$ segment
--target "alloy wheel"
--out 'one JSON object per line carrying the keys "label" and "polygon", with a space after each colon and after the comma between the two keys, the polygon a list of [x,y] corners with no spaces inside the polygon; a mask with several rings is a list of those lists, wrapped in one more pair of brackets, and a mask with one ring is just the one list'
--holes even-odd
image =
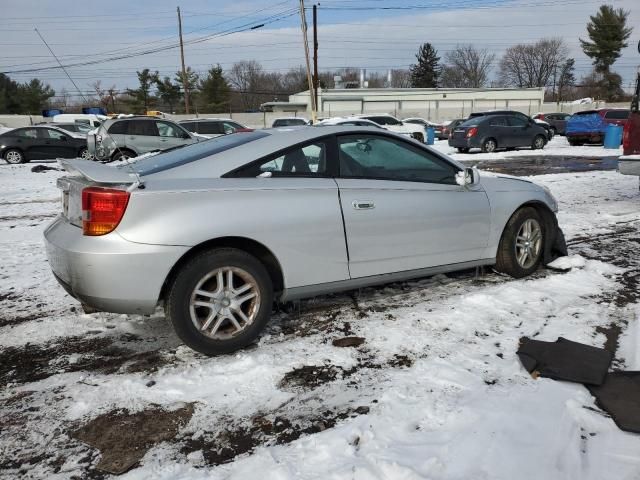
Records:
{"label": "alloy wheel", "polygon": [[490,153],[494,152],[496,149],[496,145],[495,141],[491,140],[487,140],[485,143],[485,152]]}
{"label": "alloy wheel", "polygon": [[542,230],[539,222],[535,219],[529,217],[521,226],[516,236],[515,248],[516,260],[519,266],[524,269],[529,269],[538,261],[542,248]]}
{"label": "alloy wheel", "polygon": [[534,145],[536,149],[542,149],[544,146],[544,139],[541,137],[536,137],[535,142],[534,140]]}
{"label": "alloy wheel", "polygon": [[6,161],[11,164],[17,164],[22,163],[23,159],[23,157],[21,153],[17,151],[13,150],[6,153],[5,158]]}
{"label": "alloy wheel", "polygon": [[220,340],[231,338],[243,331],[254,322],[260,308],[261,295],[257,280],[245,270],[237,267],[223,267],[214,270],[202,277],[193,290],[190,298],[189,309],[192,322],[201,334],[213,339]]}

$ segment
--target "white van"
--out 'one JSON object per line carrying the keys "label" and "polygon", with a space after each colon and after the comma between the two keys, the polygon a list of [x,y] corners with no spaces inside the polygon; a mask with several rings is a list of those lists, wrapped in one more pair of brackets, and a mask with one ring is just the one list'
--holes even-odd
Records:
{"label": "white van", "polygon": [[53,117],[53,123],[82,123],[90,125],[92,129],[94,129],[100,126],[104,120],[108,119],[107,116],[91,114],[58,114]]}

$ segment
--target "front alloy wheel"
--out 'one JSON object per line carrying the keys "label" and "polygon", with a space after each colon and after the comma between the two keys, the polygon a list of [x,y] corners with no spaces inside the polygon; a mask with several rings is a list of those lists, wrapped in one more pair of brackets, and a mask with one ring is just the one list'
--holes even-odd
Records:
{"label": "front alloy wheel", "polygon": [[536,136],[533,142],[533,149],[543,149],[546,143],[544,137],[540,136],[542,135],[537,135],[539,136]]}
{"label": "front alloy wheel", "polygon": [[521,268],[526,270],[531,268],[539,259],[542,248],[542,230],[540,224],[537,219],[529,218],[522,225],[517,233],[515,245],[515,252],[516,260]]}
{"label": "front alloy wheel", "polygon": [[524,207],[514,213],[505,226],[498,248],[496,259],[496,270],[517,278],[521,278],[531,274],[538,268],[543,256],[545,233],[543,221],[536,209],[531,207]]}

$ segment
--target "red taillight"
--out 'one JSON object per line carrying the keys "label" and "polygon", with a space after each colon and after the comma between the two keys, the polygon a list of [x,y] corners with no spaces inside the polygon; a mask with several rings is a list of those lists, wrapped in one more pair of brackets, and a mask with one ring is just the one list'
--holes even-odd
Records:
{"label": "red taillight", "polygon": [[473,127],[469,129],[466,134],[466,138],[470,138],[476,135],[478,131],[477,127]]}
{"label": "red taillight", "polygon": [[82,211],[83,235],[94,236],[104,235],[114,230],[120,222],[125,212],[130,197],[130,193],[124,190],[113,189],[98,187],[89,187],[82,190]]}

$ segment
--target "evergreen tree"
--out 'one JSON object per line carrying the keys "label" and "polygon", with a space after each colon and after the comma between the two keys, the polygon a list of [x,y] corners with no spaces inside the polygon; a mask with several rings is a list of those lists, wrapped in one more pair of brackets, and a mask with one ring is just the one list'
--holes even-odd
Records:
{"label": "evergreen tree", "polygon": [[227,112],[229,108],[230,92],[230,88],[228,83],[223,74],[222,66],[218,65],[209,69],[205,78],[200,81],[200,97],[202,104],[202,109],[209,113],[220,113]]}
{"label": "evergreen tree", "polygon": [[439,81],[442,69],[439,64],[440,58],[433,46],[429,43],[425,43],[420,47],[416,56],[418,63],[410,67],[412,88],[437,88],[439,85]]}
{"label": "evergreen tree", "polygon": [[573,58],[569,58],[562,64],[560,74],[558,78],[557,93],[557,102],[561,102],[567,97],[568,93],[575,85],[575,61]]}
{"label": "evergreen tree", "polygon": [[139,112],[144,109],[142,113],[146,113],[155,100],[151,92],[152,87],[157,84],[159,78],[158,71],[152,73],[147,67],[142,71],[136,71],[140,85],[139,89],[127,89],[127,93],[133,98],[134,109]]}
{"label": "evergreen tree", "polygon": [[180,87],[177,83],[173,83],[169,77],[165,76],[163,80],[158,79],[156,83],[157,90],[159,99],[163,102],[163,104],[169,107],[169,112],[172,113],[174,112],[174,107],[179,101],[181,96]]}
{"label": "evergreen tree", "polygon": [[626,24],[629,12],[622,9],[615,9],[611,6],[607,5],[601,5],[599,10],[596,15],[590,16],[590,21],[587,25],[587,31],[590,41],[580,40],[581,45],[584,52],[588,57],[592,58],[596,72],[606,74],[608,73],[611,66],[620,56],[620,51],[628,45],[626,41],[632,33],[632,27],[627,27]]}
{"label": "evergreen tree", "polygon": [[45,84],[38,79],[32,79],[30,82],[22,84],[18,86],[18,97],[21,111],[28,114],[39,114],[42,109],[46,107],[48,100],[55,95],[55,91],[47,84]]}
{"label": "evergreen tree", "polygon": [[9,77],[1,73],[0,74],[0,113],[16,114],[19,113],[21,108],[18,96],[18,84]]}
{"label": "evergreen tree", "polygon": [[181,91],[183,94],[188,91],[189,94],[190,104],[195,105],[197,96],[197,87],[199,78],[198,74],[193,71],[190,67],[186,67],[185,76],[184,80],[181,71],[176,72],[175,77],[175,81],[180,87]]}

